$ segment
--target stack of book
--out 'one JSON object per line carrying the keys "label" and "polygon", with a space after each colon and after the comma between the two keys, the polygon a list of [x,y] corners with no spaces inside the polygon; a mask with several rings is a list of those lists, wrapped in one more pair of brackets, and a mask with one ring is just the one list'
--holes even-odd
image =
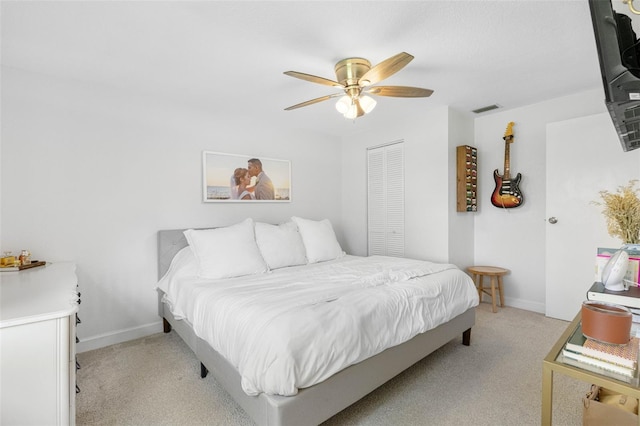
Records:
{"label": "stack of book", "polygon": [[612,291],[605,288],[603,283],[599,282],[595,282],[587,292],[587,299],[597,301],[611,303],[625,306],[631,308],[640,309],[640,287],[636,286],[629,286],[628,290],[622,291]]}
{"label": "stack of book", "polygon": [[582,328],[579,324],[576,329],[567,342],[562,352],[564,362],[568,364],[599,373],[629,383],[633,382],[637,377],[638,361],[637,362],[640,342],[639,337],[632,337],[629,343],[625,345],[619,345],[603,343],[586,337],[582,334]]}

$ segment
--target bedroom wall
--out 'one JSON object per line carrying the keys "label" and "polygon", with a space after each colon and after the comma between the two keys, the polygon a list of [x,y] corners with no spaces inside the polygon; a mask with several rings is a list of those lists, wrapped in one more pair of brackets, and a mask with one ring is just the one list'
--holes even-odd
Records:
{"label": "bedroom wall", "polygon": [[[245,117],[237,112],[197,110],[140,93],[125,93],[111,88],[28,73],[2,67],[2,96],[0,250],[31,250],[35,258],[50,261],[70,260],[76,262],[82,301],[80,308],[81,325],[78,329],[81,351],[161,331],[156,305],[156,231],[162,229],[229,225],[248,217],[276,224],[294,215],[316,219],[329,218],[341,235],[340,193],[336,189],[341,187],[340,142],[324,135],[277,128]],[[213,204],[201,202],[201,152],[207,150],[292,160],[292,203]]]}
{"label": "bedroom wall", "polygon": [[[505,301],[507,305],[538,312],[545,313],[545,235],[547,223],[546,212],[546,167],[546,124],[606,112],[602,89],[596,89],[511,110],[500,111],[475,119],[475,142],[478,149],[479,211],[475,218],[475,263],[502,266],[512,271],[505,279]],[[525,197],[525,203],[520,207],[512,209],[498,209],[491,205],[490,198],[494,189],[493,170],[497,169],[503,174],[504,158],[504,134],[506,126],[509,121],[514,121],[514,142],[511,147],[511,168],[512,176],[519,172],[523,175],[520,187]]]}
{"label": "bedroom wall", "polygon": [[[342,174],[343,178],[342,211],[343,236],[346,249],[353,254],[367,255],[367,212],[366,151],[368,147],[373,147],[404,139],[405,150],[405,255],[412,258],[455,263],[461,265],[470,264],[473,257],[473,216],[455,212],[455,191],[451,192],[451,178],[455,179],[455,172],[450,171],[455,165],[455,145],[470,144],[473,137],[473,125],[471,119],[446,107],[441,107],[427,112],[419,111],[401,121],[389,122],[381,121],[376,129],[342,140]],[[449,209],[453,204],[453,214]]]}

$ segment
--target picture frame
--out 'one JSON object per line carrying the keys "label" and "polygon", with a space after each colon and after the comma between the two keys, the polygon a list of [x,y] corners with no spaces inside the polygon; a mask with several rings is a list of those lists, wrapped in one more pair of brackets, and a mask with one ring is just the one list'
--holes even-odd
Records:
{"label": "picture frame", "polygon": [[232,202],[271,202],[282,203],[291,201],[291,162],[288,160],[210,151],[203,151],[202,155],[203,179],[203,202],[209,203]]}

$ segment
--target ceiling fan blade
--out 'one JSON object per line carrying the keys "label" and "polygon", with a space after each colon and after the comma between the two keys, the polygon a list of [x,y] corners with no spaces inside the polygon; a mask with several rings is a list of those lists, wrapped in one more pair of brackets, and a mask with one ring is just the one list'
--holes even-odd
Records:
{"label": "ceiling fan blade", "polygon": [[310,100],[285,108],[286,111],[295,109],[310,105],[324,101],[333,98],[341,96],[344,96],[344,93],[335,93],[337,94],[328,95],[317,98]]}
{"label": "ceiling fan blade", "polygon": [[387,59],[376,65],[364,74],[359,80],[359,85],[363,87],[375,84],[380,81],[389,77],[404,68],[414,57],[406,52],[402,52]]}
{"label": "ceiling fan blade", "polygon": [[376,86],[364,90],[366,93],[379,96],[398,97],[429,97],[433,92],[433,90],[415,87],[401,86]]}
{"label": "ceiling fan blade", "polygon": [[292,71],[287,71],[283,73],[289,76],[316,83],[330,86],[339,87],[343,88],[343,85],[335,81],[321,77],[304,73]]}

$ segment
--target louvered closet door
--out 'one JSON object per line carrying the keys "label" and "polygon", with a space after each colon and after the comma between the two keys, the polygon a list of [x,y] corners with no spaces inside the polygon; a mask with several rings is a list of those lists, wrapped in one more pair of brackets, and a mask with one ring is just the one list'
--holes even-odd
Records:
{"label": "louvered closet door", "polygon": [[375,255],[404,256],[404,148],[403,143],[395,143],[390,145],[368,149],[368,255]]}

